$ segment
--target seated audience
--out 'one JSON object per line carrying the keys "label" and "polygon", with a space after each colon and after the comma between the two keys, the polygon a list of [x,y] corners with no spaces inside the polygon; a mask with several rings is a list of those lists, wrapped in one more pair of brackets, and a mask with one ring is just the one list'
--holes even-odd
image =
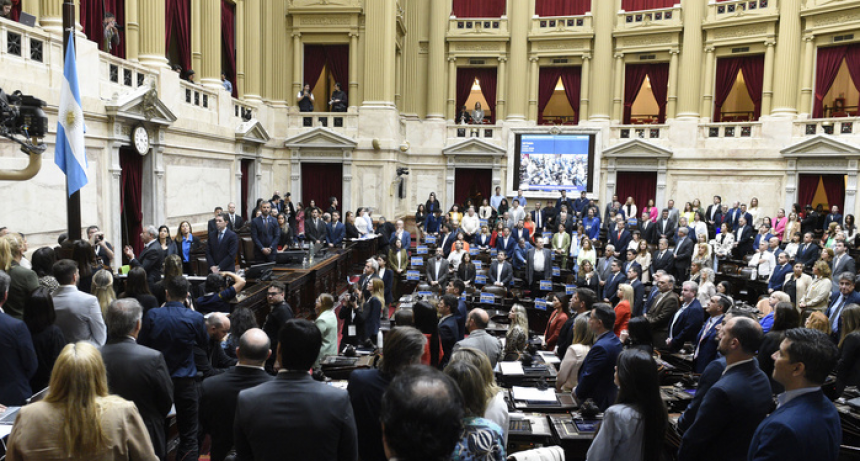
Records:
{"label": "seated audience", "polygon": [[452,357],[451,363],[456,363],[460,362],[469,363],[479,370],[484,380],[484,392],[487,403],[487,407],[483,416],[484,418],[496,423],[502,429],[504,442],[504,446],[507,446],[508,435],[508,431],[510,420],[508,408],[505,398],[506,393],[499,388],[496,383],[493,369],[486,355],[482,351],[472,348],[461,348],[454,353]]}
{"label": "seated audience", "polygon": [[480,459],[502,461],[506,459],[506,450],[503,431],[497,423],[483,417],[487,409],[487,384],[480,370],[472,364],[465,361],[453,361],[446,366],[444,372],[456,382],[463,396],[464,402],[465,416],[463,420],[464,429],[450,459],[458,461],[463,460]]}

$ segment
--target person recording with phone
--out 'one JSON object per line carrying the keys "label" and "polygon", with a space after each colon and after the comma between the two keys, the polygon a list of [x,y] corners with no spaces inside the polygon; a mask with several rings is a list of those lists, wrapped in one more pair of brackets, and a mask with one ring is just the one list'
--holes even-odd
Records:
{"label": "person recording with phone", "polygon": [[123,27],[118,25],[114,14],[110,12],[106,12],[103,21],[104,34],[103,51],[109,53],[120,44],[120,39],[119,30]]}
{"label": "person recording with phone", "polygon": [[301,112],[314,112],[314,96],[311,92],[310,86],[308,83],[304,83],[303,90],[297,94],[297,103],[299,107]]}
{"label": "person recording with phone", "polygon": [[114,256],[114,251],[112,245],[105,240],[104,232],[100,231],[98,226],[93,225],[87,228],[87,237],[91,246],[94,250],[96,256],[101,264],[107,267],[111,267],[111,263]]}

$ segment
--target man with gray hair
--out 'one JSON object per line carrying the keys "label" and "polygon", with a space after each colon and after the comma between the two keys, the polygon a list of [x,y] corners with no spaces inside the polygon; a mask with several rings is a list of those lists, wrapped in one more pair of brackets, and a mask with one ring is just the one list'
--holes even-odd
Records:
{"label": "man with gray hair", "polygon": [[378,276],[379,266],[377,260],[372,257],[366,261],[364,268],[363,273],[358,282],[358,284],[363,294],[365,301],[371,297],[372,280],[376,278],[381,278]]}
{"label": "man with gray hair", "polygon": [[672,275],[666,274],[655,280],[659,291],[655,298],[652,306],[645,316],[651,326],[653,337],[653,343],[656,348],[665,348],[666,342],[669,336],[669,326],[679,308],[679,298],[673,291],[675,280]]}
{"label": "man with gray hair", "polygon": [[129,245],[124,246],[124,253],[129,259],[131,267],[141,266],[145,269],[151,290],[157,282],[161,280],[162,272],[162,268],[164,261],[164,252],[157,244],[158,231],[155,226],[151,225],[145,227],[143,232],[140,235],[144,245],[143,249],[136,259],[133,248]]}
{"label": "man with gray hair", "polygon": [[552,281],[552,251],[545,247],[545,239],[539,236],[535,241],[536,246],[528,251],[526,261],[526,275],[528,286],[530,286],[532,291],[536,293],[546,291],[540,289],[540,282],[544,280],[548,281]]}
{"label": "man with gray hair", "polygon": [[113,301],[108,307],[105,319],[107,326],[108,342],[100,349],[107,373],[109,391],[135,403],[149,433],[156,455],[162,460],[166,459],[167,452],[164,423],[173,403],[173,384],[162,352],[137,344],[136,340],[141,328],[142,308],[139,302],[132,298],[124,298]]}
{"label": "man with gray hair", "polygon": [[473,348],[482,351],[489,359],[492,367],[495,368],[496,364],[501,359],[502,349],[499,340],[488,334],[485,330],[489,323],[489,315],[484,309],[476,308],[469,313],[466,323],[466,327],[469,333],[468,338],[458,341],[454,346],[452,352],[456,352],[459,348]]}
{"label": "man with gray hair", "polygon": [[[698,287],[698,283],[691,281],[687,281],[682,283],[681,302],[681,306],[674,315],[669,327],[669,335],[665,344],[668,349],[674,351],[680,350],[686,342],[695,343],[696,336],[701,328],[704,321],[704,311],[697,297]],[[661,348],[663,344],[655,345],[656,347]]]}
{"label": "man with gray hair", "polygon": [[236,353],[238,363],[224,373],[203,381],[200,405],[200,417],[202,433],[211,435],[212,444],[211,457],[212,461],[222,461],[233,447],[233,433],[237,399],[240,391],[265,383],[273,379],[264,369],[264,364],[271,355],[271,345],[268,335],[261,329],[253,328],[246,331],[240,338]]}

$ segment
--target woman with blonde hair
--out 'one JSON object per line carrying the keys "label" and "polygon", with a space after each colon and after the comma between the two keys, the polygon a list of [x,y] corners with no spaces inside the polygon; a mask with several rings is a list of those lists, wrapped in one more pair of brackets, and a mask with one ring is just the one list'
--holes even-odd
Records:
{"label": "woman with blonde hair", "polygon": [[622,331],[626,331],[628,328],[628,323],[631,317],[631,310],[634,303],[634,291],[632,286],[628,284],[621,284],[618,289],[618,296],[620,300],[614,309],[615,311],[615,318],[614,331],[616,336],[620,336]]}
{"label": "woman with blonde hair", "polygon": [[700,269],[708,268],[712,267],[713,262],[711,248],[709,244],[704,242],[696,244],[696,251],[691,262],[695,262],[699,263]]}
{"label": "woman with blonde hair", "polygon": [[137,409],[133,403],[116,396],[109,395],[105,367],[100,353],[95,346],[83,341],[65,346],[56,361],[51,377],[48,392],[44,399],[21,408],[9,438],[6,460],[13,461],[23,460],[72,459],[94,461],[133,460],[157,460],[145,426]]}
{"label": "woman with blonde hair", "polygon": [[791,241],[792,237],[796,234],[801,233],[801,224],[797,214],[793,211],[789,214],[783,235],[782,240],[785,243]]}
{"label": "woman with blonde hair", "polygon": [[316,368],[319,364],[320,360],[326,356],[333,355],[337,355],[337,319],[333,311],[334,301],[333,296],[327,293],[322,293],[317,298],[315,304],[315,309],[317,317],[314,323],[320,331],[322,336],[322,343],[318,357],[314,367]]}
{"label": "woman with blonde hair", "polygon": [[828,336],[832,334],[832,331],[829,320],[824,313],[818,312],[813,312],[807,319],[804,326],[806,328],[812,329],[820,331]]}
{"label": "woman with blonde hair", "polygon": [[376,346],[380,325],[381,310],[385,304],[384,291],[384,282],[378,278],[374,278],[371,283],[371,296],[367,299],[363,300],[358,311],[358,315],[360,315],[364,324],[364,337],[361,338],[362,342],[369,341]]}
{"label": "woman with blonde hair", "polygon": [[841,395],[846,386],[856,386],[860,385],[860,306],[853,304],[848,304],[844,309],[841,315],[842,327],[842,333],[838,345],[840,353],[840,357],[836,369],[836,385],[837,395]]}
{"label": "woman with blonde hair", "polygon": [[798,306],[805,317],[807,313],[815,311],[822,312],[826,309],[829,303],[832,288],[831,275],[831,269],[825,260],[819,260],[814,263],[813,270],[814,279],[803,296],[799,298]]}
{"label": "woman with blonde hair", "polygon": [[508,315],[510,323],[505,339],[504,356],[512,360],[518,359],[520,354],[524,352],[528,344],[529,332],[527,312],[521,304],[515,304],[511,309]]}
{"label": "woman with blonde hair", "polygon": [[459,349],[452,354],[450,364],[461,362],[469,363],[477,368],[480,372],[485,382],[484,390],[487,402],[487,407],[484,413],[484,418],[496,423],[502,428],[505,445],[507,444],[509,421],[509,414],[507,404],[504,398],[505,393],[501,392],[501,388],[496,384],[492,367],[488,357],[480,350],[466,347]]}
{"label": "woman with blonde hair", "polygon": [[13,260],[10,245],[10,240],[5,238],[0,238],[0,270],[7,272],[9,271]]}
{"label": "woman with blonde hair", "polygon": [[560,392],[570,392],[578,384],[578,373],[580,368],[594,341],[594,336],[593,331],[588,327],[588,315],[582,315],[575,318],[573,326],[573,337],[571,345],[568,348],[560,365],[556,382],[556,389]]}
{"label": "woman with blonde hair", "polygon": [[702,305],[703,306],[707,306],[707,304],[714,295],[716,295],[716,288],[714,284],[714,271],[710,268],[703,268],[700,272],[700,279],[697,297]]}
{"label": "woman with blonde hair", "polygon": [[763,329],[763,333],[767,334],[773,326],[776,306],[781,302],[791,303],[790,297],[787,293],[780,291],[773,291],[768,298],[763,298],[758,302],[756,306],[760,313],[765,314],[765,316],[761,318],[759,322]]}
{"label": "woman with blonde hair", "polygon": [[113,276],[109,271],[102,269],[94,274],[92,281],[92,293],[98,300],[103,316],[106,314],[108,306],[116,299],[113,283]]}
{"label": "woman with blonde hair", "polygon": [[596,263],[597,257],[596,252],[593,246],[593,242],[590,238],[583,237],[580,242],[581,248],[578,255],[577,254],[576,263],[577,267],[581,268],[584,261],[589,261],[593,267]]}

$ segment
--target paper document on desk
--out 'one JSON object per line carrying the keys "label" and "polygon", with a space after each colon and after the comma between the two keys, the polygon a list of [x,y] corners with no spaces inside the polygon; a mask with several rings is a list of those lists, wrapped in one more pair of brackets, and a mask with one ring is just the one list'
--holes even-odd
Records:
{"label": "paper document on desk", "polygon": [[524,375],[524,371],[521,362],[517,361],[502,361],[504,362],[499,362],[499,364],[502,374],[507,376],[514,375]]}
{"label": "paper document on desk", "polygon": [[554,389],[547,389],[541,390],[537,388],[527,387],[520,387],[514,386],[512,389],[513,399],[516,401],[543,402],[556,402],[557,400]]}
{"label": "paper document on desk", "polygon": [[551,351],[539,351],[538,353],[543,359],[546,364],[557,364],[561,362],[561,361],[555,353]]}

